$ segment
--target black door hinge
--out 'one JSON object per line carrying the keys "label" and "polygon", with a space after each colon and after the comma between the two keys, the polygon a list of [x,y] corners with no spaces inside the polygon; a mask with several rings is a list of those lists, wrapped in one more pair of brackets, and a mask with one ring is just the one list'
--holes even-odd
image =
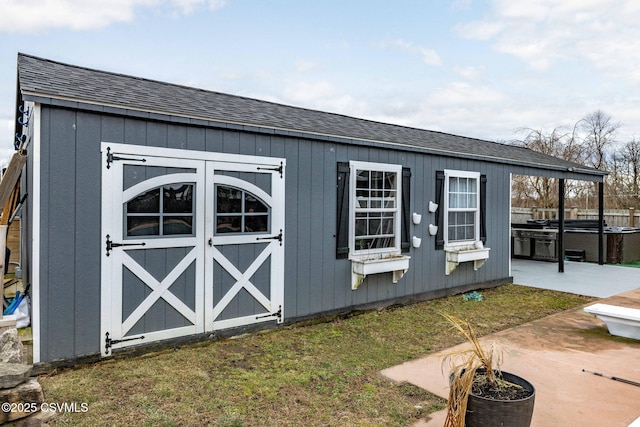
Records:
{"label": "black door hinge", "polygon": [[280,167],[268,168],[259,167],[256,169],[261,170],[275,171],[279,172],[281,179],[283,176],[283,171],[284,169],[283,162],[280,162]]}
{"label": "black door hinge", "polygon": [[283,242],[283,231],[281,228],[280,231],[278,235],[277,236],[265,237],[259,237],[255,239],[257,240],[277,240],[280,242],[280,246],[282,246]]}
{"label": "black door hinge", "polygon": [[114,340],[109,337],[109,332],[105,332],[105,355],[108,355],[111,347],[116,344],[123,342],[131,341],[136,340],[141,340],[145,339],[145,336],[141,336],[139,337],[122,339],[118,340]]}
{"label": "black door hinge", "polygon": [[270,317],[276,317],[279,323],[282,319],[282,308],[280,305],[279,308],[277,312],[273,313],[266,314],[264,315],[256,316],[256,319],[258,319]]}
{"label": "black door hinge", "polygon": [[127,246],[144,246],[147,244],[143,242],[141,243],[115,243],[110,240],[110,235],[106,235],[106,255],[109,256],[113,248]]}
{"label": "black door hinge", "polygon": [[124,160],[133,161],[146,162],[146,159],[140,159],[123,157],[115,156],[111,151],[109,146],[107,149],[107,161],[106,159],[107,166],[106,164],[107,169],[110,169],[111,163],[117,160]]}

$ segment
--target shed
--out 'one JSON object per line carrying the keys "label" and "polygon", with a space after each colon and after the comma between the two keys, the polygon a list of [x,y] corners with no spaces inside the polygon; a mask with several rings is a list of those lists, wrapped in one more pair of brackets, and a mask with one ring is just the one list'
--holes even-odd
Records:
{"label": "shed", "polygon": [[330,314],[421,300],[513,282],[510,273],[510,191],[511,173],[603,182],[605,173],[519,147],[444,133],[383,123],[102,71],[19,54],[18,64],[16,133],[28,156],[20,187],[28,196],[23,209],[23,276],[32,289],[32,316],[35,364],[101,357],[159,343],[227,335]]}

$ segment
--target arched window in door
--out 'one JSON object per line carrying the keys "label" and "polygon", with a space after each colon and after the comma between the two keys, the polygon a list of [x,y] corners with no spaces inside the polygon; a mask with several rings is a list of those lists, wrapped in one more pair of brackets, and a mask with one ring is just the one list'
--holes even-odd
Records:
{"label": "arched window in door", "polygon": [[216,234],[237,233],[268,233],[271,213],[269,207],[261,200],[251,193],[242,189],[224,185],[216,185],[215,217],[216,225]]}
{"label": "arched window in door", "polygon": [[155,236],[191,236],[195,233],[193,227],[194,221],[194,200],[193,196],[194,188],[194,183],[178,183],[155,188],[143,193],[128,201],[125,205],[125,233],[126,237]]}

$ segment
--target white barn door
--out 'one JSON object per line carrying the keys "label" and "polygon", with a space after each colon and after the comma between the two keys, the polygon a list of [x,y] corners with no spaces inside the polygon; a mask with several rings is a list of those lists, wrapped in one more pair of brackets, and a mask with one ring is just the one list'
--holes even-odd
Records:
{"label": "white barn door", "polygon": [[212,191],[207,192],[214,195],[210,205],[213,221],[207,223],[208,246],[207,251],[207,265],[205,282],[212,291],[207,293],[206,310],[207,315],[206,324],[209,329],[221,329],[274,320],[281,323],[283,319],[284,245],[284,167],[282,163],[261,164],[217,162],[207,162],[207,182],[213,185]]}
{"label": "white barn door", "polygon": [[102,354],[107,355],[114,349],[136,344],[204,332],[204,243],[202,238],[204,231],[205,161],[137,155],[121,155],[109,147],[103,170],[102,291]]}
{"label": "white barn door", "polygon": [[113,349],[266,321],[283,321],[284,218],[284,160],[247,156],[239,156],[103,143],[102,206],[102,261],[101,354],[107,357]]}

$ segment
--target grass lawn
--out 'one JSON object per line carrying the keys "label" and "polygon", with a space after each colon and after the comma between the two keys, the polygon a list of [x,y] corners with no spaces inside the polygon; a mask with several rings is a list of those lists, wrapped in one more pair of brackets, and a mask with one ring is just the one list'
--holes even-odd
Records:
{"label": "grass lawn", "polygon": [[226,426],[408,426],[426,414],[444,408],[445,401],[414,386],[393,384],[378,374],[380,370],[461,343],[459,336],[451,331],[439,313],[444,312],[469,320],[476,328],[478,335],[485,335],[590,302],[593,298],[512,285],[482,291],[483,301],[464,301],[461,295],[424,302],[409,306],[392,308],[358,314],[345,319],[335,319],[280,328],[226,340],[192,345],[129,359],[103,362],[41,377],[46,401],[88,403],[89,412],[60,414],[52,421],[52,425]]}

